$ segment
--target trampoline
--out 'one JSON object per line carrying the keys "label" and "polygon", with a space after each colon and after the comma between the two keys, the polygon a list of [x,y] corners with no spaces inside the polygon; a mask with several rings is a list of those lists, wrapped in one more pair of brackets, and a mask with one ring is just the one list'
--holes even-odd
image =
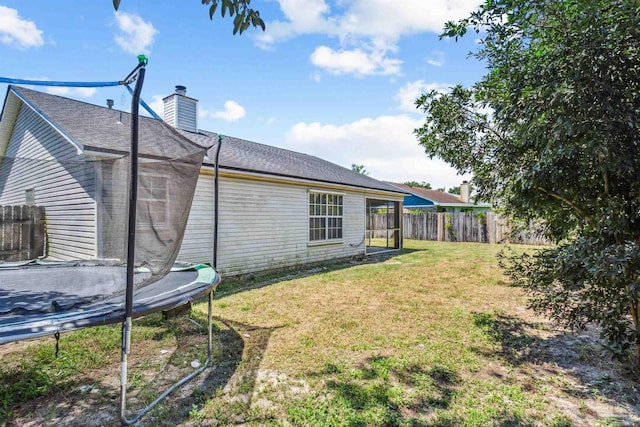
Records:
{"label": "trampoline", "polygon": [[[31,339],[82,328],[123,322],[125,311],[125,295],[120,290],[125,267],[94,264],[32,261],[27,263],[11,264],[0,264],[0,344],[21,340]],[[221,277],[210,266],[199,264],[195,265],[175,265],[168,274],[151,286],[143,287],[133,294],[133,318],[159,311],[172,309],[213,292]],[[137,269],[135,276],[150,276],[149,272],[144,269]],[[106,298],[96,299],[97,295],[111,295]]]}
{"label": "trampoline", "polygon": [[[208,368],[212,357],[212,315],[213,293],[221,278],[216,271],[218,212],[218,159],[222,138],[218,139],[215,170],[214,233],[212,264],[176,264],[203,159],[209,148],[195,144],[161,121],[154,119],[141,120],[138,113],[147,60],[142,54],[137,65],[123,81],[106,82],[102,85],[136,85],[132,91],[131,114],[86,106],[87,112],[91,117],[91,129],[80,127],[74,122],[65,122],[71,134],[66,136],[79,146],[99,146],[102,140],[109,139],[114,149],[102,154],[81,156],[25,156],[9,150],[0,157],[0,197],[6,200],[23,200],[24,194],[40,194],[38,188],[51,188],[50,177],[63,176],[76,183],[76,191],[91,197],[95,208],[90,217],[95,226],[95,239],[90,244],[74,242],[74,225],[87,221],[87,214],[70,199],[60,199],[42,206],[46,213],[46,238],[48,254],[43,259],[0,263],[0,344],[53,335],[58,339],[60,333],[93,326],[122,323],[122,337],[120,377],[120,418],[123,426],[135,423],[174,390]],[[127,417],[128,356],[131,348],[132,319],[155,312],[171,309],[208,295],[207,358],[203,365],[171,386],[132,418]],[[26,99],[19,88],[10,88],[13,94],[55,126],[68,119],[64,115],[48,117],[44,108],[55,113],[64,105],[51,109],[46,102]],[[81,255],[69,261],[63,251]],[[76,83],[65,84],[71,86],[101,85],[95,83]],[[83,247],[90,248],[84,255],[78,251]]]}

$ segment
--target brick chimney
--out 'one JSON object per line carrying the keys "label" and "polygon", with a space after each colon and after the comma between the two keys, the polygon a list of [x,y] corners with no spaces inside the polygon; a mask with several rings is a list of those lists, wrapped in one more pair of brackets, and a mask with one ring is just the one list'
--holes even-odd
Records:
{"label": "brick chimney", "polygon": [[470,185],[465,179],[460,186],[460,199],[461,199],[463,203],[469,203],[470,201],[470,194],[471,190]]}
{"label": "brick chimney", "polygon": [[198,100],[190,97],[186,96],[186,87],[178,84],[175,88],[175,93],[163,98],[164,104],[164,121],[168,124],[176,128],[192,132],[198,132]]}

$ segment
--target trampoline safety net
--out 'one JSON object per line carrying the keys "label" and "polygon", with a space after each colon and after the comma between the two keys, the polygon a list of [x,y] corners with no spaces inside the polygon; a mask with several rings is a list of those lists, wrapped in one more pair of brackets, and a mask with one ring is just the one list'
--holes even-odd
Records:
{"label": "trampoline safety net", "polygon": [[[112,111],[96,122],[96,128],[113,129],[110,146],[116,148],[100,154],[98,150],[83,153],[59,136],[53,137],[45,126],[19,127],[24,121],[18,120],[4,156],[0,158],[0,299],[0,316],[28,312],[64,310],[79,303],[86,304],[124,294],[126,285],[127,244],[130,177],[130,115]],[[206,149],[193,143],[162,122],[152,119],[140,118],[139,160],[134,282],[136,291],[166,276],[173,266],[180,249],[201,165]],[[49,268],[46,281],[39,275],[33,276],[28,273],[33,263],[23,259],[25,253],[38,254],[38,268]],[[28,212],[38,213],[37,217],[29,218]],[[92,138],[91,132],[84,132],[87,138]]]}

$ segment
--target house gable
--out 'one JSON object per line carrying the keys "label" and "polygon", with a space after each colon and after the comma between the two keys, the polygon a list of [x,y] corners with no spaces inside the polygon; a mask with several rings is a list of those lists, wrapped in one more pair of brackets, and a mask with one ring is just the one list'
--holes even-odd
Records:
{"label": "house gable", "polygon": [[[96,213],[94,200],[96,180],[94,164],[86,161],[86,157],[78,154],[77,148],[34,109],[16,97],[18,102],[5,102],[2,120],[5,129],[11,128],[0,167],[0,205],[22,205],[26,203],[27,192],[37,206],[44,206],[47,223],[48,245],[48,253],[51,259],[67,260],[81,258],[94,258],[96,254]],[[11,126],[5,124],[11,121]]]}
{"label": "house gable", "polygon": [[431,200],[426,199],[412,194],[409,196],[405,196],[404,201],[404,206],[408,208],[416,207],[434,207],[435,203]]}
{"label": "house gable", "polygon": [[84,147],[67,133],[61,126],[48,116],[28,99],[21,94],[13,86],[9,86],[2,113],[0,117],[0,156],[4,156],[6,152],[19,112],[24,104],[37,114],[57,132],[70,144],[75,148],[78,155],[84,151]]}

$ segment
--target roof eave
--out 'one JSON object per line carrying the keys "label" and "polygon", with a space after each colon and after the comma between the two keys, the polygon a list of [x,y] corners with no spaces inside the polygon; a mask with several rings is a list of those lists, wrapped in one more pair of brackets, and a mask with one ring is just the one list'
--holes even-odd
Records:
{"label": "roof eave", "polygon": [[[390,194],[396,196],[401,197],[405,194],[389,189],[385,189],[338,182],[333,181],[316,179],[284,174],[280,174],[269,172],[230,167],[220,165],[220,170],[240,173],[249,175],[250,176],[260,176],[271,177],[294,182],[318,183],[320,185],[333,185],[352,188],[362,191],[371,191]],[[215,170],[213,165],[203,163],[202,167],[206,169]]]}
{"label": "roof eave", "polygon": [[483,204],[463,203],[453,203],[442,202],[438,203],[440,206],[459,207],[492,207],[492,205],[488,204]]}
{"label": "roof eave", "polygon": [[83,145],[77,141],[72,137],[57,123],[49,117],[41,110],[32,103],[25,97],[20,94],[13,86],[9,86],[8,91],[16,96],[26,105],[30,108],[46,122],[52,127],[65,139],[75,147],[79,155],[84,153],[85,149]]}
{"label": "roof eave", "polygon": [[[12,133],[15,122],[15,118],[17,117],[17,113],[13,113],[13,116],[10,118],[7,117],[8,113],[8,109],[7,105],[9,101],[9,96],[11,95],[10,86],[7,89],[4,100],[2,110],[0,113],[0,157],[4,156]],[[15,109],[15,110],[19,110],[19,107]]]}

